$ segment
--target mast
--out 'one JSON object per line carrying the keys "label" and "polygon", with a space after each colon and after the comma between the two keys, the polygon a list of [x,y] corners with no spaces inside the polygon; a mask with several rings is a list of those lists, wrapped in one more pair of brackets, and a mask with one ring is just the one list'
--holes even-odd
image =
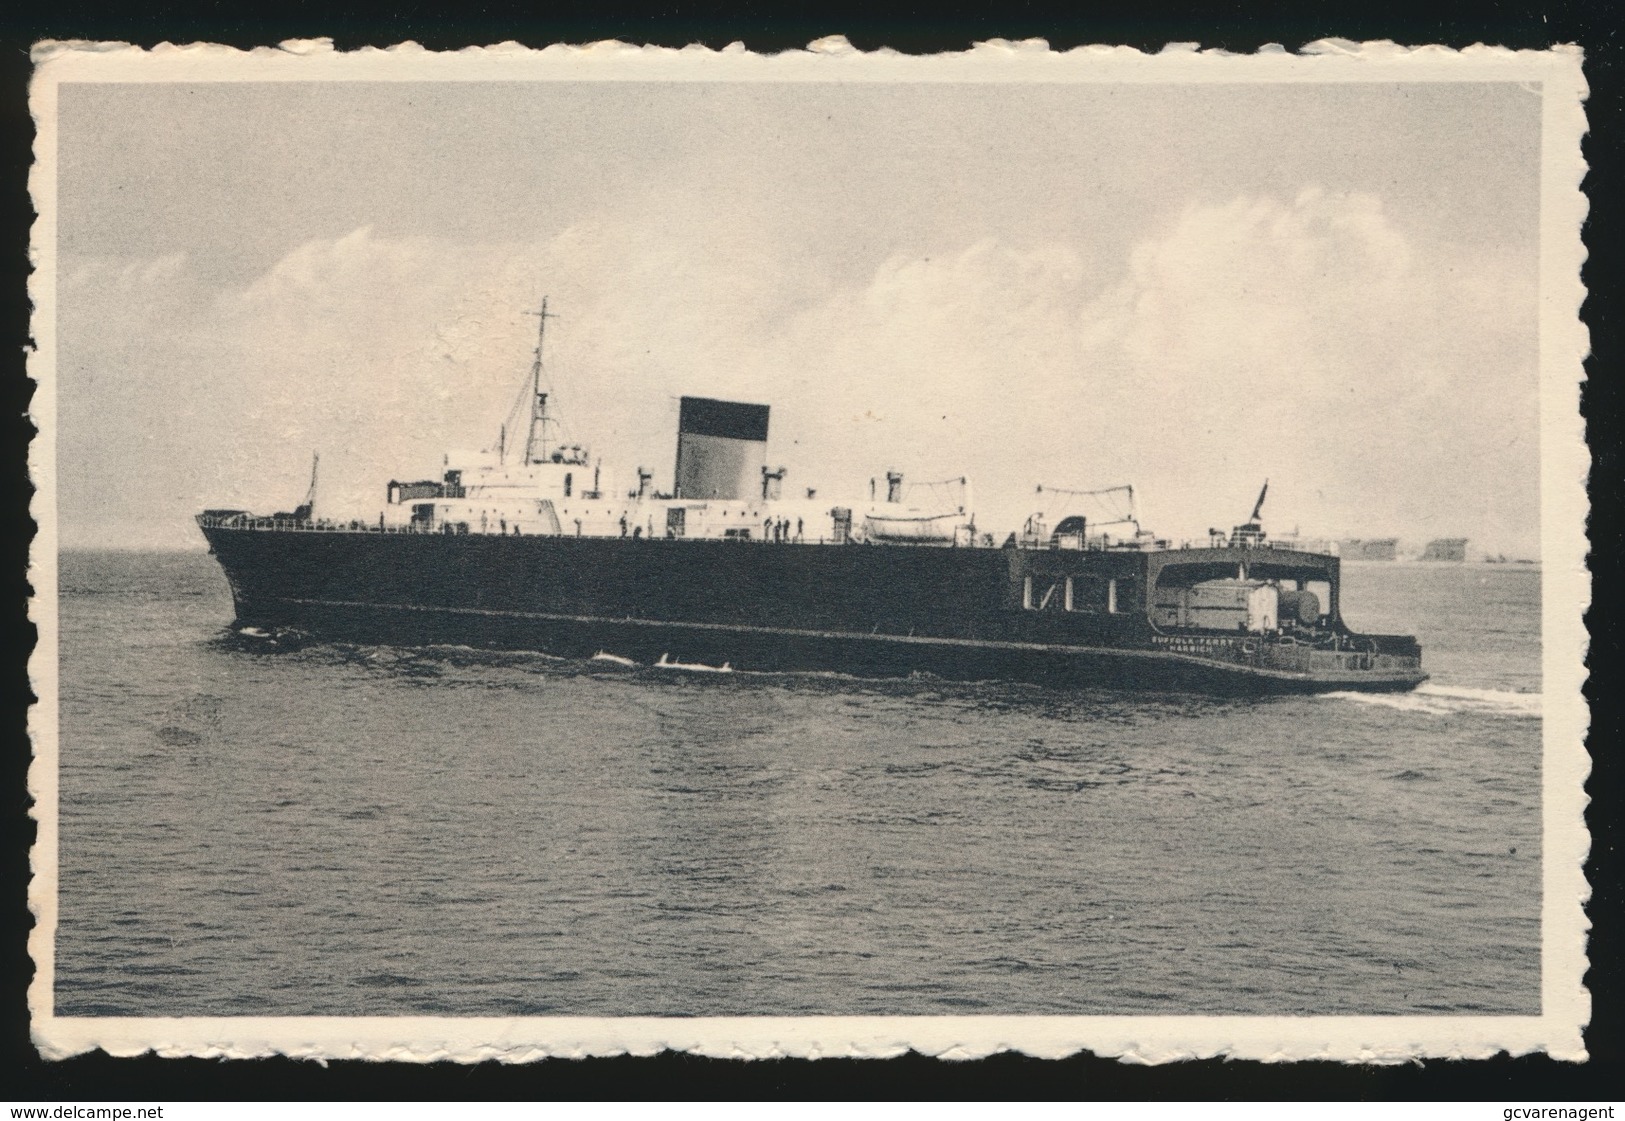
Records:
{"label": "mast", "polygon": [[304,502],[298,509],[303,512],[304,520],[312,518],[318,483],[319,452],[313,452],[311,479]]}
{"label": "mast", "polygon": [[[532,404],[524,460],[525,465],[545,461],[548,447],[548,426],[552,421],[547,412],[547,394],[542,387],[543,359],[543,347],[545,339],[545,325],[548,318],[557,318],[547,311],[548,298],[544,297],[540,312],[529,313],[538,316],[538,337],[531,374],[531,386]],[[538,445],[542,451],[539,457],[537,453]]]}
{"label": "mast", "polygon": [[1258,523],[1260,519],[1262,507],[1266,498],[1268,486],[1268,481],[1266,478],[1254,508],[1250,517],[1249,521],[1253,523]]}

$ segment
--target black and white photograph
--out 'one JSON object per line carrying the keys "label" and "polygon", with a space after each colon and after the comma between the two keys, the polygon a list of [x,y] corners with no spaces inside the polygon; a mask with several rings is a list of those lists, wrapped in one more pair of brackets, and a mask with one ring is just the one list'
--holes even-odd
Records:
{"label": "black and white photograph", "polygon": [[729,1055],[988,1054],[1376,1059],[1531,1053],[1583,1059],[1585,447],[1579,414],[1583,86],[1578,53],[1339,45],[1245,57],[995,43],[944,57],[880,56],[831,39],[782,55],[615,46],[479,51],[38,47],[36,112],[34,584],[34,1040],[44,1053],[530,1058],[675,1049]]}

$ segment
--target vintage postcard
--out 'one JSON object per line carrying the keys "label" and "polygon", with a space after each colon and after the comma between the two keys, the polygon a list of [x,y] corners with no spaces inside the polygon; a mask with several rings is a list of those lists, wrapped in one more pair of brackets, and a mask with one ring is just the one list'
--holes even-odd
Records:
{"label": "vintage postcard", "polygon": [[1142,1063],[1196,1056],[1376,1061],[1536,1052],[1585,1058],[1585,476],[1581,54],[1329,42],[1249,56],[993,42],[953,55],[862,54],[836,38],[787,54],[594,46],[338,52],[322,41],[252,50],[59,43],[36,48],[34,553],[34,1039],[44,1053],[524,1060],[674,1049],[732,1057],[1093,1052]]}

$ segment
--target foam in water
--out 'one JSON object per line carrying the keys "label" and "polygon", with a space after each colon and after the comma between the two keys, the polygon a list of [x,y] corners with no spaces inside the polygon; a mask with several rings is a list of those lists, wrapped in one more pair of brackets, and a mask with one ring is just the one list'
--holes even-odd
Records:
{"label": "foam in water", "polygon": [[1325,694],[1327,697],[1386,707],[1402,711],[1444,716],[1469,713],[1520,718],[1539,718],[1542,714],[1542,694],[1424,683],[1410,693],[1386,693],[1336,692]]}
{"label": "foam in water", "polygon": [[654,664],[654,668],[682,670],[697,672],[724,673],[733,673],[731,663],[725,662],[719,667],[696,663],[686,663],[669,659],[668,655],[663,653],[659,661]]}

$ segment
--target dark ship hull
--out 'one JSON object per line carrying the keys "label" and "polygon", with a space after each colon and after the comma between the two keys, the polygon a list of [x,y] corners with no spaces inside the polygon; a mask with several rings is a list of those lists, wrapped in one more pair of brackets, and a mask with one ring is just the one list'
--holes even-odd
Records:
{"label": "dark ship hull", "polygon": [[[1133,688],[1245,695],[1343,690],[1404,691],[1425,679],[1416,642],[1407,636],[1353,636],[1337,623],[1337,558],[1266,548],[1226,548],[1141,551],[793,544],[708,540],[397,532],[203,515],[200,524],[232,587],[239,627],[295,630],[326,638],[397,645],[455,644],[586,657],[602,652],[644,663],[664,661],[764,671],[836,671],[874,677],[926,672],[949,678],[1021,680],[1061,687]],[[1322,580],[1332,589],[1325,627],[1315,631],[1255,633],[1157,625],[1151,615],[1166,587],[1239,571],[1265,579]]]}

